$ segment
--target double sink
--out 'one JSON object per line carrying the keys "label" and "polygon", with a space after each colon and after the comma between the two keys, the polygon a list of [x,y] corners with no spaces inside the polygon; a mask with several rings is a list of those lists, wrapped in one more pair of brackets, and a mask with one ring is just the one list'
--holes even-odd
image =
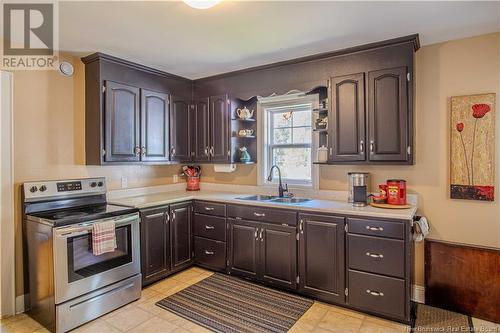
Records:
{"label": "double sink", "polygon": [[239,197],[235,199],[241,200],[252,201],[257,201],[274,203],[293,204],[298,204],[307,202],[312,200],[313,199],[301,198],[285,197],[281,197],[269,195],[253,195],[251,196]]}

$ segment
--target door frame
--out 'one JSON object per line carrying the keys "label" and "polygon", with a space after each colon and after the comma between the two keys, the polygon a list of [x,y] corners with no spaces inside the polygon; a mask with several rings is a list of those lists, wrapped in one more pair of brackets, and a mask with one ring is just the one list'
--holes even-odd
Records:
{"label": "door frame", "polygon": [[14,226],[14,179],[13,154],[14,150],[13,141],[13,73],[4,71],[0,71],[0,91],[1,95],[0,112],[0,136],[1,140],[0,157],[2,162],[0,166],[0,264],[0,317],[4,317],[14,315],[16,311],[15,298],[15,246],[14,241],[15,237]]}

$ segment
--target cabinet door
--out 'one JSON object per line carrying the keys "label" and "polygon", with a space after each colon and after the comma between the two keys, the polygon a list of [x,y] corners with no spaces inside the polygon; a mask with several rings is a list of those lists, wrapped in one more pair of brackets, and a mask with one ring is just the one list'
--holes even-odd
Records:
{"label": "cabinet door", "polygon": [[191,134],[192,140],[192,152],[194,161],[199,162],[204,162],[209,161],[210,157],[209,152],[210,148],[209,137],[209,102],[208,98],[195,101],[191,108],[191,112],[192,128],[194,133]]}
{"label": "cabinet door", "polygon": [[174,96],[172,96],[171,103],[171,126],[170,131],[171,139],[170,156],[172,161],[191,161],[190,129],[189,108],[190,104],[188,99]]}
{"label": "cabinet door", "polygon": [[408,102],[407,79],[407,71],[406,67],[395,68],[368,72],[368,122],[369,120],[368,133],[370,150],[369,159],[372,161],[404,161],[408,160]]}
{"label": "cabinet door", "polygon": [[256,279],[258,276],[259,254],[260,246],[258,236],[260,224],[261,223],[242,220],[228,219],[228,222],[230,226],[229,237],[229,267],[230,273],[246,277],[250,277]]}
{"label": "cabinet door", "polygon": [[274,285],[291,289],[296,289],[297,265],[297,242],[296,237],[297,231],[295,227],[291,227],[279,225],[267,224],[262,224],[261,231],[259,231],[260,244],[260,276],[263,281]]}
{"label": "cabinet door", "polygon": [[329,159],[334,162],[345,161],[362,161],[366,159],[365,148],[365,94],[364,73],[350,75],[331,78],[331,96],[332,106],[330,133],[332,153]]}
{"label": "cabinet door", "polygon": [[170,271],[170,239],[169,234],[168,207],[150,209],[141,211],[141,260],[143,284],[148,284],[157,280],[165,276]]}
{"label": "cabinet door", "polygon": [[299,214],[299,289],[301,293],[313,296],[326,301],[341,303],[345,303],[345,279],[344,274],[345,270],[344,255],[344,218],[328,216],[304,214]]}
{"label": "cabinet door", "polygon": [[140,129],[139,88],[110,81],[106,81],[105,104],[105,161],[110,162],[128,162],[139,161],[140,157]]}
{"label": "cabinet door", "polygon": [[171,216],[171,251],[172,269],[174,270],[190,263],[193,258],[193,246],[192,223],[192,204],[189,202],[185,203],[174,204],[170,206]]}
{"label": "cabinet door", "polygon": [[228,99],[226,95],[216,96],[210,97],[209,117],[210,125],[210,140],[211,160],[214,162],[226,162],[230,160],[229,141],[229,122],[230,122],[228,109]]}
{"label": "cabinet door", "polygon": [[169,98],[168,94],[159,93],[143,89],[141,91],[141,151],[142,155],[141,159],[144,161],[169,161],[169,138],[170,134],[169,121]]}

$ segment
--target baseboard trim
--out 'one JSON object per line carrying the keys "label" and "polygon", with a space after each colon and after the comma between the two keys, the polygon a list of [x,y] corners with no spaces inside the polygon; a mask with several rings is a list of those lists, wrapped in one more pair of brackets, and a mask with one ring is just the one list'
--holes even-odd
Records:
{"label": "baseboard trim", "polygon": [[20,295],[16,297],[15,302],[15,308],[16,314],[24,313],[26,311],[25,306],[25,300],[28,295]]}
{"label": "baseboard trim", "polygon": [[423,304],[425,304],[425,287],[418,285],[412,285],[412,301]]}

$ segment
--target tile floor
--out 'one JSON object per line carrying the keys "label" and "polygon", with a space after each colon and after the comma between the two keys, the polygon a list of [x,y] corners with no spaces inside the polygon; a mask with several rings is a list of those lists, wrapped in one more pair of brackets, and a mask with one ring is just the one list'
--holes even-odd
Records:
{"label": "tile floor", "polygon": [[[133,303],[107,314],[73,331],[77,333],[119,333],[123,332],[158,333],[188,333],[211,332],[204,328],[172,313],[162,309],[155,305],[156,302],[189,286],[213,274],[200,268],[191,268],[150,286],[143,290],[141,298]],[[315,302],[312,307],[308,310],[292,328],[289,332],[342,333],[386,333],[407,332],[408,326],[353,311],[319,302]],[[48,331],[25,314],[21,314],[7,319],[0,320],[0,333],[40,333]],[[474,325],[478,328],[484,327],[480,332],[500,333],[500,325],[474,319]]]}

